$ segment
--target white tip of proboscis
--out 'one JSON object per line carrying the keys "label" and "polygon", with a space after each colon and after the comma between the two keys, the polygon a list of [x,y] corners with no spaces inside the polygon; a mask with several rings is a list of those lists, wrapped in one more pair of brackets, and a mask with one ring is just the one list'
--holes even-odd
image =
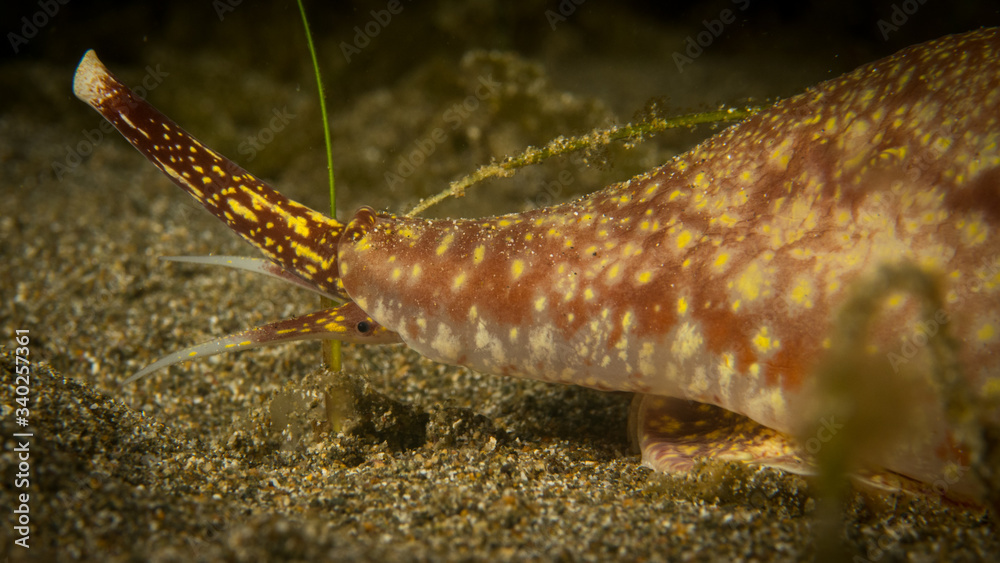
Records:
{"label": "white tip of proboscis", "polygon": [[75,95],[81,100],[93,106],[97,104],[106,91],[104,81],[109,75],[108,70],[98,58],[94,50],[88,50],[81,59],[74,76],[73,89]]}

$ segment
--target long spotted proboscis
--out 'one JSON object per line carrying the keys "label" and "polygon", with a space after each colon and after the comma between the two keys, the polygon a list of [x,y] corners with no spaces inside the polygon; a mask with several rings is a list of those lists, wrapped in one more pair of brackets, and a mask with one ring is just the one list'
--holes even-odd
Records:
{"label": "long spotted proboscis", "polygon": [[205,208],[260,251],[271,261],[327,293],[347,298],[337,272],[337,248],[344,225],[287,198],[263,181],[198,141],[143,99],[137,96],[110,73],[91,49],[83,56],[74,78],[74,94],[104,116],[141,153]]}
{"label": "long spotted proboscis", "polygon": [[186,360],[290,341],[328,339],[367,344],[400,342],[398,335],[379,324],[348,298],[339,275],[337,253],[344,225],[283,196],[266,183],[198,141],[116,79],[99,60],[93,51],[88,51],[81,61],[74,78],[74,94],[104,116],[141,153],[209,211],[264,254],[268,260],[229,256],[211,257],[173,257],[172,261],[219,265],[268,275],[344,303],[340,306],[274,322],[177,351],[154,362],[126,380],[132,382],[154,371]]}

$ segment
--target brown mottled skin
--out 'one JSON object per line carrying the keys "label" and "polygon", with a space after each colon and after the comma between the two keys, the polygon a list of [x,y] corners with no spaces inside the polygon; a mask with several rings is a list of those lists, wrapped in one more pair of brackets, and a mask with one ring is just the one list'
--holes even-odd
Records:
{"label": "brown mottled skin", "polygon": [[[942,280],[948,325],[960,343],[959,360],[975,390],[1000,377],[1000,234],[1000,37],[994,28],[917,45],[812,88],[730,128],[656,170],[561,206],[483,220],[431,220],[395,217],[363,208],[343,230],[336,257],[304,236],[293,243],[313,249],[316,259],[297,253],[294,261],[272,250],[268,256],[324,290],[344,294],[375,321],[427,357],[488,372],[687,399],[720,406],[780,432],[793,432],[801,421],[800,403],[829,347],[836,314],[854,285],[884,264],[910,262]],[[914,370],[914,397],[925,403],[926,431],[877,460],[882,467],[931,484],[947,466],[969,461],[949,433],[928,374],[926,349],[900,357],[902,344],[918,330],[918,299],[902,293],[886,299],[863,354],[896,355],[892,365]],[[281,240],[288,227],[235,224],[257,236],[251,242],[268,253],[261,239]],[[308,224],[339,236],[339,225],[309,216]],[[264,194],[269,187],[247,175],[239,178]],[[643,452],[648,463],[658,465],[655,446]]]}

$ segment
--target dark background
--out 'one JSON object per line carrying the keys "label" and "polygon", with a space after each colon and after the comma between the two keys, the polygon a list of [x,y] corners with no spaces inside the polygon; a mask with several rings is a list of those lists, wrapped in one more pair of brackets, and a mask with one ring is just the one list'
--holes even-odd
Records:
{"label": "dark background", "polygon": [[[1000,24],[1000,10],[995,2],[920,0],[820,2],[717,0],[713,2],[617,2],[585,0],[507,2],[465,1],[399,2],[404,9],[348,63],[342,50],[372,18],[371,10],[385,10],[387,0],[363,2],[306,2],[332,115],[363,121],[348,139],[343,129],[335,137],[335,164],[348,208],[363,203],[396,210],[415,197],[425,197],[479,165],[547,141],[557,135],[576,135],[606,123],[629,121],[653,104],[670,115],[783,97],[910,45],[952,33]],[[94,120],[88,109],[72,98],[70,81],[74,66],[86,49],[94,48],[108,67],[125,79],[142,79],[146,65],[162,63],[170,84],[150,95],[152,103],[222,153],[237,158],[241,141],[267,123],[271,110],[289,103],[290,92],[269,92],[262,81],[286,86],[296,93],[310,120],[295,123],[295,141],[286,134],[248,167],[266,178],[279,178],[299,155],[311,155],[306,167],[323,168],[322,137],[316,110],[313,72],[295,1],[207,0],[196,2],[118,2],[107,0],[20,0],[0,5],[0,113],[65,128],[67,141],[75,141]],[[553,92],[566,92],[603,104],[604,110],[553,120],[547,126],[514,121],[544,119],[557,97],[531,105],[514,105],[489,123],[476,123],[489,135],[508,124],[526,134],[490,137],[477,148],[475,138],[455,137],[456,150],[467,155],[432,176],[426,166],[406,182],[411,195],[385,192],[381,172],[394,170],[398,158],[431,129],[444,107],[465,95],[466,84],[454,84],[453,70],[467,53],[476,49],[515,54],[520,60],[537,63]],[[692,64],[679,73],[674,58],[726,9],[736,16]],[[612,158],[618,173],[601,174],[573,188],[583,193],[643,171],[661,155],[636,162]],[[523,210],[516,197],[497,194],[491,200],[515,199],[496,208],[449,204],[432,214],[451,215]],[[401,116],[366,115],[363,108],[374,92],[387,91]],[[46,22],[14,54],[10,33],[26,37],[24,19]],[[657,141],[666,156],[684,149],[701,138],[696,136]],[[374,143],[378,153],[362,163],[357,153]],[[355,201],[350,187],[375,190]],[[295,194],[312,206],[323,207],[323,200]],[[550,15],[561,12],[568,14],[553,27]],[[0,154],[0,163],[8,163],[19,155]],[[902,24],[886,32],[880,21]],[[50,17],[43,10],[55,6],[59,11]],[[360,138],[370,133],[382,136],[377,140]],[[391,133],[379,131],[383,120]]]}
{"label": "dark background", "polygon": [[[388,2],[305,2],[331,98],[341,98],[385,84],[386,78],[403,74],[419,62],[437,54],[456,58],[475,48],[515,51],[525,57],[558,64],[572,59],[596,56],[670,61],[673,50],[666,40],[676,33],[682,38],[703,30],[703,20],[714,20],[723,9],[733,9],[738,18],[710,48],[714,57],[748,51],[781,53],[805,61],[826,60],[831,70],[848,69],[911,44],[980,27],[1000,25],[1000,8],[992,1],[899,0],[824,2],[768,1],[749,0],[744,4],[723,0],[712,2],[611,2],[599,0],[503,2],[446,0],[425,2],[400,1],[404,9],[387,33],[380,34],[357,58],[364,70],[351,72],[340,56],[339,43],[352,40],[355,28],[371,21],[370,10],[383,10]],[[235,68],[261,68],[285,80],[301,80],[309,67],[296,3],[291,1],[215,0],[171,2],[132,2],[105,0],[32,1],[14,0],[0,5],[0,25],[5,39],[0,49],[0,64],[43,62],[72,67],[86,48],[95,48],[106,61],[142,66],[150,60],[150,50],[165,45],[191,53],[213,51],[223,53]],[[56,15],[40,17],[46,24],[14,54],[8,33],[23,34],[23,17],[30,19],[46,5],[59,6]],[[916,11],[886,37],[878,24],[880,19],[891,23],[895,8]],[[553,30],[544,12],[558,12],[561,6],[575,9]],[[31,88],[26,86],[0,95],[18,97]]]}

